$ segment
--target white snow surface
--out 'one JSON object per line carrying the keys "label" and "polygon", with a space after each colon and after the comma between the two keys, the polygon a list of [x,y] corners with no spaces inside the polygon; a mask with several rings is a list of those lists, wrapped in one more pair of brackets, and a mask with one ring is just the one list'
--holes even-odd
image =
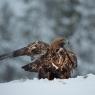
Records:
{"label": "white snow surface", "polygon": [[6,83],[0,83],[0,95],[95,95],[95,75],[89,74],[85,76],[78,76],[77,78],[63,79],[65,80],[59,79],[55,79],[52,81],[50,81],[46,79],[37,80],[39,79],[27,80],[29,79],[25,80],[18,80]]}

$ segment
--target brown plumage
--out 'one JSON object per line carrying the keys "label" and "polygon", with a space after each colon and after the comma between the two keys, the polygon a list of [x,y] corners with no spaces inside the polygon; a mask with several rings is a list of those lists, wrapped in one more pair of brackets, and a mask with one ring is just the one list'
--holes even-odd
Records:
{"label": "brown plumage", "polygon": [[39,72],[38,73],[39,80],[41,78],[49,78],[47,79],[51,80],[55,78],[62,78],[60,79],[70,78],[71,76],[72,71],[77,67],[77,60],[76,56],[73,52],[68,50],[64,48],[65,42],[66,41],[62,38],[57,38],[59,39],[56,39],[52,42],[47,51],[47,53],[42,56],[34,62],[33,62],[22,67],[25,71],[35,72]]}
{"label": "brown plumage", "polygon": [[65,79],[66,78],[70,78],[71,76],[72,71],[77,67],[77,60],[76,56],[72,51],[65,49],[64,45],[66,44],[66,40],[63,38],[59,38],[55,39],[53,42],[52,41],[50,45],[42,41],[38,41],[31,43],[25,47],[14,51],[10,53],[5,54],[0,56],[0,60],[2,60],[6,58],[10,58],[14,57],[23,56],[25,55],[30,56],[33,61],[30,63],[24,66],[21,67],[26,71],[32,72],[36,72],[38,73],[38,77],[39,79],[42,78],[49,78],[47,79],[51,80],[55,78]]}

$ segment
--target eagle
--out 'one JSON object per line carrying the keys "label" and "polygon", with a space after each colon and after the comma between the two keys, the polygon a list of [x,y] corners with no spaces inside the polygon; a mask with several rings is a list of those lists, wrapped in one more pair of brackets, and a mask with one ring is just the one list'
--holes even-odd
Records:
{"label": "eagle", "polygon": [[49,46],[46,53],[40,57],[41,58],[34,61],[36,62],[32,62],[22,67],[25,71],[34,72],[38,72],[38,76],[39,80],[41,78],[49,78],[47,79],[51,80],[55,78],[66,79],[71,77],[71,74],[73,71],[77,66],[77,58],[75,54],[70,50],[65,49],[65,47],[64,47],[66,43],[65,39],[63,38],[58,38],[54,40]]}
{"label": "eagle", "polygon": [[6,58],[18,57],[19,56],[24,56],[26,55],[31,57],[32,62],[23,66],[22,65],[22,69],[24,69],[26,71],[30,72],[34,72],[38,73],[38,77],[39,79],[43,78],[43,79],[47,78],[49,80],[53,80],[55,78],[63,79],[67,79],[71,77],[71,74],[76,67],[77,69],[77,59],[76,54],[71,50],[67,50],[69,49],[65,48],[66,40],[62,37],[63,38],[59,37],[60,38],[57,38],[49,44],[42,41],[37,41],[29,44],[25,47],[14,51],[10,53],[4,54],[0,56],[0,60],[2,60]]}

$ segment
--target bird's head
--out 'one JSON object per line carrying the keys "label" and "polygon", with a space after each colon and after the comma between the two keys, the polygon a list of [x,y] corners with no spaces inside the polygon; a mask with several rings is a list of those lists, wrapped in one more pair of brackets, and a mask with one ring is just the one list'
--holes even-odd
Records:
{"label": "bird's head", "polygon": [[65,47],[64,46],[67,42],[65,38],[59,37],[60,38],[56,38],[51,44],[51,48],[53,49],[57,49]]}

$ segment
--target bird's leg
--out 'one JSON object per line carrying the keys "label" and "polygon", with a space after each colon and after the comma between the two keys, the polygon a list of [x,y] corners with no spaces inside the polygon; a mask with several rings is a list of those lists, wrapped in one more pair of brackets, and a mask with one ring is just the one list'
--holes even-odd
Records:
{"label": "bird's leg", "polygon": [[51,72],[49,72],[47,73],[48,77],[47,75],[48,80],[53,80],[54,78],[54,74]]}
{"label": "bird's leg", "polygon": [[44,72],[41,66],[38,71],[38,77],[39,79],[43,78],[43,72]]}

